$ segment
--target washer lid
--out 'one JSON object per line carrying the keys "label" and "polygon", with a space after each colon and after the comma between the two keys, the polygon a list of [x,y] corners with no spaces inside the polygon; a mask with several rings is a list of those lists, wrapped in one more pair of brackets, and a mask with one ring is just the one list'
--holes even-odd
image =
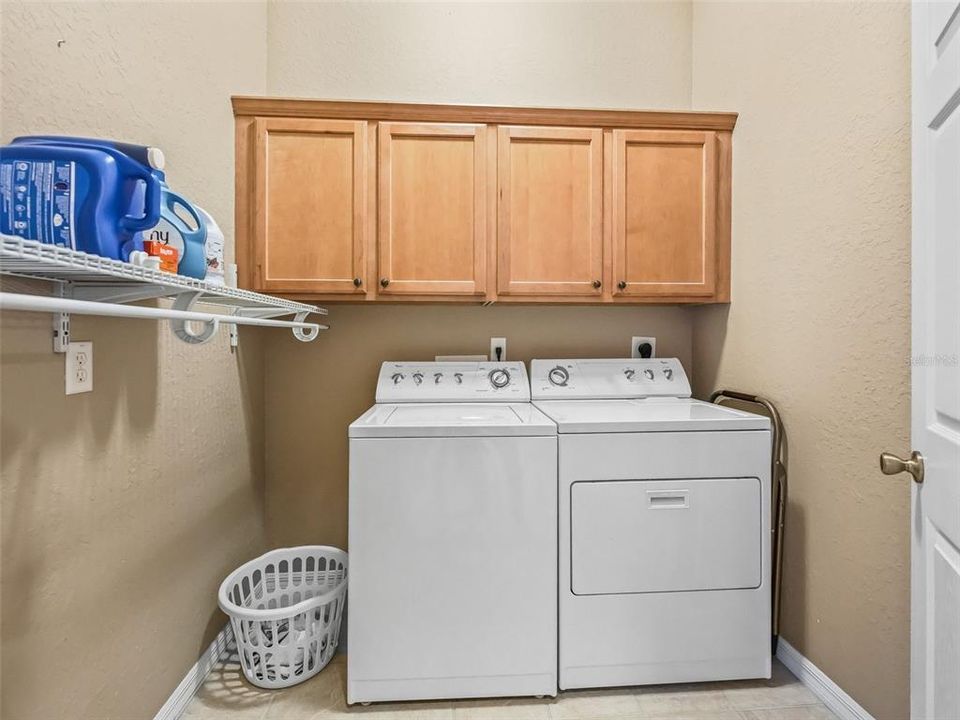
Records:
{"label": "washer lid", "polygon": [[559,433],[596,433],[737,430],[770,430],[770,422],[767,417],[689,398],[648,398],[628,400],[559,400],[537,401],[533,403],[557,423]]}
{"label": "washer lid", "polygon": [[349,437],[442,437],[475,436],[552,436],[556,434],[556,425],[541,412],[529,403],[384,403],[375,405],[349,426]]}

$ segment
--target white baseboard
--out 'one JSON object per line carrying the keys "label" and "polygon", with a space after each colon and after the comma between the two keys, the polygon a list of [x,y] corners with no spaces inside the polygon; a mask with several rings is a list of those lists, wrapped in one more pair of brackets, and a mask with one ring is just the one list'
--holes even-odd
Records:
{"label": "white baseboard", "polygon": [[841,720],[875,720],[872,716],[850,696],[813,663],[782,638],[780,637],[776,655],[785,667],[789,670]]}
{"label": "white baseboard", "polygon": [[233,634],[229,621],[183,679],[155,716],[154,720],[178,720],[191,700],[202,685],[213,667],[226,652],[229,645],[233,639]]}

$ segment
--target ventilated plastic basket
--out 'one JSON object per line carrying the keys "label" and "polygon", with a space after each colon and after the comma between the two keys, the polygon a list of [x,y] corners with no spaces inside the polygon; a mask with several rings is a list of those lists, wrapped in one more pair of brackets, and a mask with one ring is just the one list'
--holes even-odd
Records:
{"label": "ventilated plastic basket", "polygon": [[230,617],[244,674],[249,682],[262,688],[282,688],[297,684],[315,675],[330,661],[337,647],[347,584],[347,552],[328,546],[302,546],[274,550],[241,566],[225,579],[219,588],[219,606]]}

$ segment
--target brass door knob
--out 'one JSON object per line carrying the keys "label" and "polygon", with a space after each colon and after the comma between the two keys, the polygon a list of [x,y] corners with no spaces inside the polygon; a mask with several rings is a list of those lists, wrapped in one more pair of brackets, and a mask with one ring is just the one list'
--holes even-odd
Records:
{"label": "brass door knob", "polygon": [[918,452],[914,450],[911,454],[910,459],[906,460],[887,452],[880,453],[880,466],[881,472],[887,475],[893,475],[905,472],[909,473],[912,477],[914,482],[918,484],[922,484],[924,480],[924,457]]}
{"label": "brass door knob", "polygon": [[599,280],[594,280],[592,284],[593,288],[596,289],[600,289],[602,285],[601,281]]}
{"label": "brass door knob", "polygon": [[622,291],[626,289],[627,285],[626,281],[620,280],[617,285],[618,289]]}
{"label": "brass door knob", "polygon": [[386,278],[381,278],[380,283],[381,287],[385,288],[390,284],[390,280]]}

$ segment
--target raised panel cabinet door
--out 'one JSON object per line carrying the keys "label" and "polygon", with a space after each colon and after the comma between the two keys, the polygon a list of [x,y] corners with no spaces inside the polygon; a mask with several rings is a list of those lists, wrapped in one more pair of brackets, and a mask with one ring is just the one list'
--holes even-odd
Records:
{"label": "raised panel cabinet door", "polygon": [[366,290],[364,255],[367,228],[366,195],[366,122],[307,119],[258,118],[256,122],[254,231],[255,289],[274,292],[363,294]]}
{"label": "raised panel cabinet door", "polygon": [[715,132],[677,131],[613,130],[612,192],[614,296],[712,296],[716,288],[717,141]]}
{"label": "raised panel cabinet door", "polygon": [[379,294],[454,295],[482,295],[486,288],[486,181],[485,150],[486,126],[469,124],[381,123],[379,127],[379,159],[378,236]]}
{"label": "raised panel cabinet door", "polygon": [[602,292],[603,266],[603,170],[602,131],[598,129],[507,126],[500,126],[498,140],[498,293],[506,295],[573,296],[600,296]]}

